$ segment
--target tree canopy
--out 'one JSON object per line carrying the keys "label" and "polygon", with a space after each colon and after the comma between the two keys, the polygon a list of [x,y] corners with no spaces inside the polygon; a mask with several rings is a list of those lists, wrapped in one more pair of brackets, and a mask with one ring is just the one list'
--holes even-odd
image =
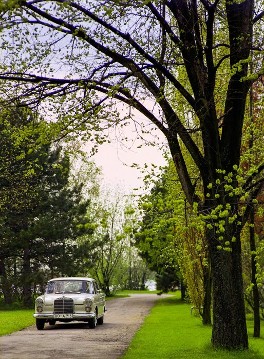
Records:
{"label": "tree canopy", "polygon": [[[53,274],[72,274],[75,268],[76,256],[74,249],[74,244],[80,233],[79,223],[86,222],[87,228],[87,211],[90,201],[82,197],[82,184],[70,185],[70,160],[68,155],[62,148],[53,142],[53,127],[31,111],[20,107],[13,106],[2,110],[0,116],[0,125],[1,131],[0,142],[1,146],[0,161],[1,174],[0,181],[0,233],[1,239],[0,270],[2,289],[7,303],[15,300],[22,293],[24,305],[32,304],[32,290],[35,283],[42,284],[46,280],[44,272]],[[81,233],[88,233],[88,229],[81,229]]]}

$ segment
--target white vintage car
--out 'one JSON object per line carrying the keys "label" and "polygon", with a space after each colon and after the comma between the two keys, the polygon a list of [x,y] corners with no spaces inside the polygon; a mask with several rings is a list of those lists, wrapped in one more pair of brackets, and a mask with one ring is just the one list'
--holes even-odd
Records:
{"label": "white vintage car", "polygon": [[99,289],[95,280],[91,278],[81,277],[62,277],[49,280],[46,287],[45,293],[37,298],[35,302],[35,310],[36,326],[38,330],[44,329],[45,323],[49,323],[51,325],[55,325],[56,321],[62,322],[81,321],[88,322],[90,328],[95,328],[97,324],[103,324],[104,318],[104,314],[106,310],[105,305],[105,294]]}

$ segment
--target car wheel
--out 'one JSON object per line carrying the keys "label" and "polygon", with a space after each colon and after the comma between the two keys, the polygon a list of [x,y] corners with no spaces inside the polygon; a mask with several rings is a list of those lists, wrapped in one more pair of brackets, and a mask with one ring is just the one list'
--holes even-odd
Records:
{"label": "car wheel", "polygon": [[89,319],[88,323],[90,328],[93,329],[96,327],[97,323],[97,316],[95,311],[95,316],[93,318]]}
{"label": "car wheel", "polygon": [[56,321],[54,320],[50,320],[49,323],[49,325],[55,325]]}
{"label": "car wheel", "polygon": [[43,319],[36,319],[36,326],[38,330],[43,330],[45,325],[45,320]]}
{"label": "car wheel", "polygon": [[97,319],[97,323],[98,325],[102,325],[104,322],[104,316],[101,316],[101,317]]}

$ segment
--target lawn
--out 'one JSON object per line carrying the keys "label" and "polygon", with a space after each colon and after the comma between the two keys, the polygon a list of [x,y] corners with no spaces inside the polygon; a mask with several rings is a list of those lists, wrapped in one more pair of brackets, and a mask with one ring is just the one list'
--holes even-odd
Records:
{"label": "lawn", "polygon": [[[120,290],[116,292],[112,298],[127,297],[131,294],[151,294],[156,295],[160,292],[156,290],[150,291],[146,289],[147,290]],[[170,292],[170,294],[173,294],[173,292]]]}
{"label": "lawn", "polygon": [[249,359],[264,359],[264,324],[262,321],[262,337],[258,339],[253,338],[252,334],[253,330],[253,321],[248,321],[248,327],[250,347],[249,351],[243,352],[226,351],[220,350],[216,351],[210,346],[211,326],[202,326],[200,318],[191,315],[190,305],[183,303],[175,296],[170,298],[160,300],[152,310],[150,315],[146,319],[140,330],[136,334],[129,348],[122,359],[173,359],[177,358],[182,359],[220,359],[224,358]]}
{"label": "lawn", "polygon": [[0,310],[0,336],[9,334],[15,331],[17,331],[27,327],[35,323],[35,318],[34,320],[33,315],[34,311],[31,309],[22,309],[20,310]]}

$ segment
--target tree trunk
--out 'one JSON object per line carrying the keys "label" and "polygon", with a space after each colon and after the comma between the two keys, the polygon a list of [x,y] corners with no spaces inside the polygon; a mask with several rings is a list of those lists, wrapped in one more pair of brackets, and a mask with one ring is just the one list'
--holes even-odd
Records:
{"label": "tree trunk", "polygon": [[252,208],[250,215],[250,224],[253,226],[250,226],[250,239],[251,261],[251,282],[253,286],[253,301],[254,323],[254,331],[253,336],[256,337],[260,337],[260,310],[259,303],[260,305],[259,292],[256,277],[257,272],[256,263],[256,245],[255,241],[254,224],[254,208]]}
{"label": "tree trunk", "polygon": [[110,281],[108,279],[104,279],[104,284],[103,288],[106,295],[107,296],[109,297],[111,295],[110,286]]}
{"label": "tree trunk", "polygon": [[204,297],[202,315],[203,324],[206,325],[210,325],[211,323],[211,312],[212,292],[212,282],[210,266],[209,264],[207,267],[204,267],[203,279],[204,287]]}
{"label": "tree trunk", "polygon": [[26,307],[31,307],[33,303],[32,298],[32,294],[31,287],[32,283],[31,278],[30,259],[30,255],[28,247],[27,249],[24,249],[23,260],[23,276],[22,274],[23,281],[22,285],[23,289],[23,305]]}
{"label": "tree trunk", "polygon": [[[253,301],[254,323],[254,330],[253,337],[260,337],[260,299],[256,276],[257,272],[256,251],[255,234],[255,230],[254,226],[255,222],[255,210],[253,206],[250,212],[249,224],[250,222],[249,231],[250,239],[251,261],[251,280],[253,287]],[[253,125],[254,123],[254,110],[253,91],[253,87],[251,87],[250,92],[250,117]],[[254,134],[252,130],[251,135],[249,142],[249,148],[252,149],[254,142]],[[251,71],[253,71],[251,63]]]}
{"label": "tree trunk", "polygon": [[185,284],[183,280],[182,279],[180,284],[181,292],[181,299],[183,302],[186,298],[186,288]]}
{"label": "tree trunk", "polygon": [[207,235],[209,247],[209,253],[211,260],[213,292],[213,320],[212,343],[215,348],[236,349],[248,349],[248,342],[243,291],[242,269],[241,258],[241,249],[240,238],[236,238],[236,242],[233,245],[232,251],[227,251],[223,249],[219,249],[213,233],[208,230]]}
{"label": "tree trunk", "polygon": [[144,269],[141,277],[140,289],[143,290],[145,290],[145,283],[147,278],[146,277],[147,274],[145,270]]}
{"label": "tree trunk", "polygon": [[4,300],[6,304],[11,304],[12,302],[12,294],[11,287],[7,278],[6,274],[6,270],[5,263],[3,258],[0,258],[0,269],[1,287],[4,296]]}

